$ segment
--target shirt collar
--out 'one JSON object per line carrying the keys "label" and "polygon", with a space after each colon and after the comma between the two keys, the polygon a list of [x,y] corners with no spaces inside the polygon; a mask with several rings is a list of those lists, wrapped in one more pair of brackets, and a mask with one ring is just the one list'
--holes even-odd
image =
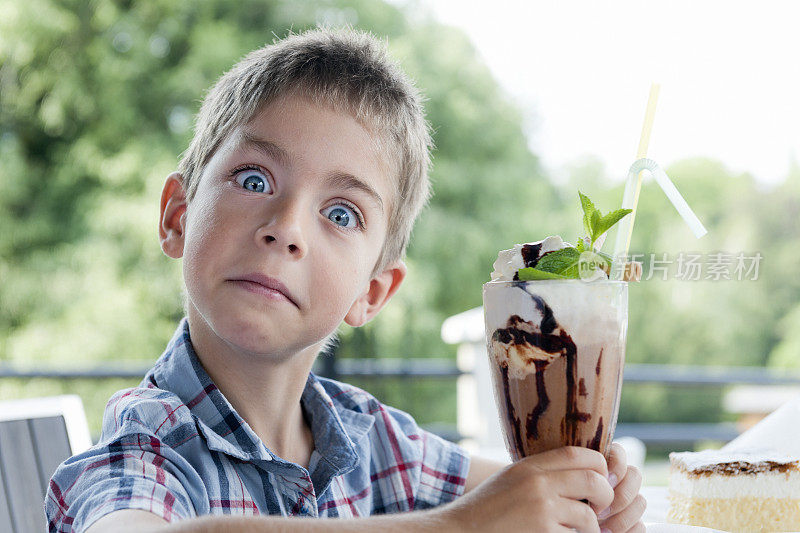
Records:
{"label": "shirt collar", "polygon": [[321,494],[334,476],[342,475],[351,471],[359,464],[358,441],[367,434],[374,424],[374,417],[366,414],[347,409],[334,403],[314,374],[310,372],[301,400],[309,422],[315,445],[315,450],[309,465],[310,474],[317,494]]}
{"label": "shirt collar", "polygon": [[[289,465],[270,451],[215,385],[203,367],[191,343],[188,321],[184,316],[162,355],[145,377],[145,382],[149,381],[161,389],[175,393],[188,408],[196,420],[209,448],[246,461],[268,461],[275,464]],[[332,476],[345,474],[355,468],[359,461],[356,443],[373,427],[375,417],[348,409],[338,403],[334,403],[314,374],[310,372],[301,399],[301,403],[310,425],[317,457],[313,456],[309,468],[317,493],[321,494]]]}

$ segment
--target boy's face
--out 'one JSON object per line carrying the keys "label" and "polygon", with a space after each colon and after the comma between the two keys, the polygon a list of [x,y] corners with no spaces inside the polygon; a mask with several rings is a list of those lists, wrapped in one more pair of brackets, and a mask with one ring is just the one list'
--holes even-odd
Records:
{"label": "boy's face", "polygon": [[182,257],[190,320],[209,330],[227,344],[249,353],[289,356],[320,342],[344,321],[357,326],[369,320],[388,301],[404,277],[406,268],[400,261],[371,276],[386,236],[388,215],[393,201],[391,174],[370,133],[352,117],[289,94],[262,109],[249,124],[233,131],[208,163],[200,179],[195,196],[187,205],[177,173],[168,178],[162,195],[161,246],[170,257]]}

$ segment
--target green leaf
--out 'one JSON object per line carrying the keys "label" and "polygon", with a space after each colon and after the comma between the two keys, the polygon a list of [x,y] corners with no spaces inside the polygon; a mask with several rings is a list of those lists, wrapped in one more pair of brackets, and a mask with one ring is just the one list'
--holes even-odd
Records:
{"label": "green leaf", "polygon": [[588,236],[594,235],[594,217],[597,212],[596,208],[591,200],[585,195],[579,191],[578,192],[584,214],[583,221],[584,228]]}
{"label": "green leaf", "polygon": [[587,215],[583,215],[583,224],[584,230],[588,236],[592,235],[592,229],[590,219]]}
{"label": "green leaf", "polygon": [[592,215],[596,210],[596,209],[592,201],[585,195],[579,191],[578,192],[579,196],[584,213],[584,216],[590,219]]}
{"label": "green leaf", "polygon": [[570,247],[547,253],[536,263],[536,269],[557,274],[570,278],[579,278],[578,264],[580,257],[580,253],[576,248]]}
{"label": "green leaf", "polygon": [[603,233],[598,231],[600,223],[602,219],[601,212],[595,209],[591,216],[591,227],[592,231],[590,235],[592,243]]}
{"label": "green leaf", "polygon": [[632,211],[631,209],[617,209],[600,218],[598,222],[594,227],[596,234],[592,237],[596,240],[599,237]]}
{"label": "green leaf", "polygon": [[[598,210],[590,199],[580,191],[578,191],[579,196],[584,213],[583,218],[583,225],[591,244],[590,248],[594,248],[594,242],[624,217],[632,211],[629,209],[618,209],[609,213],[605,216]],[[579,252],[586,251],[594,251],[583,246],[579,246]]]}
{"label": "green leaf", "polygon": [[543,271],[532,267],[529,267],[518,270],[518,279],[521,281],[543,280],[558,279],[569,279],[565,276],[551,272]]}

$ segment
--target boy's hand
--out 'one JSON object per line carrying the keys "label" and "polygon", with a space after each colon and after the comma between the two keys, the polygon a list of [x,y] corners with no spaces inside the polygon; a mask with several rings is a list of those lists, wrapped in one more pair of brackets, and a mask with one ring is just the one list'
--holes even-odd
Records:
{"label": "boy's hand", "polygon": [[607,508],[602,510],[598,516],[601,528],[616,533],[634,532],[643,533],[645,528],[641,519],[646,507],[646,501],[639,493],[642,480],[641,474],[636,467],[628,466],[624,449],[618,444],[614,443],[609,454],[608,465],[609,475],[611,484],[615,486],[613,503]]}
{"label": "boy's hand", "polygon": [[[596,451],[577,447],[566,447],[528,457],[506,467],[488,479],[473,490],[444,507],[441,511],[447,522],[454,525],[457,531],[565,531],[572,527],[582,533],[600,533],[597,513],[611,505],[614,498],[614,492],[608,480],[608,471],[604,457]],[[588,504],[580,500],[588,500]]]}

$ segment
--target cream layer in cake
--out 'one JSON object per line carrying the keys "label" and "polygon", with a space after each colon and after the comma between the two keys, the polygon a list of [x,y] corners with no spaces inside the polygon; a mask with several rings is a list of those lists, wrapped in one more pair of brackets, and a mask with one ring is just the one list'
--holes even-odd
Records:
{"label": "cream layer in cake", "polygon": [[708,527],[731,532],[774,531],[800,531],[800,465],[798,459],[767,451],[744,451],[730,452],[709,450],[701,452],[670,453],[671,467],[669,489],[670,508],[667,521],[674,523]]}

